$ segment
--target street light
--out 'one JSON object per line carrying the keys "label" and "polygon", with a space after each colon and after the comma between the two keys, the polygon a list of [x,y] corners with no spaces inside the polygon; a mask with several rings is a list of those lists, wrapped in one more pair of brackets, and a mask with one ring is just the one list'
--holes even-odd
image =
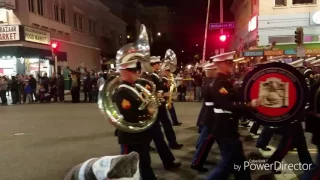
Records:
{"label": "street light", "polygon": [[130,35],[127,35],[127,39],[130,39]]}
{"label": "street light", "polygon": [[182,50],[182,54],[184,51],[185,50]]}
{"label": "street light", "polygon": [[161,33],[159,32],[158,31],[157,36],[161,36]]}
{"label": "street light", "polygon": [[198,46],[198,44],[195,45]]}

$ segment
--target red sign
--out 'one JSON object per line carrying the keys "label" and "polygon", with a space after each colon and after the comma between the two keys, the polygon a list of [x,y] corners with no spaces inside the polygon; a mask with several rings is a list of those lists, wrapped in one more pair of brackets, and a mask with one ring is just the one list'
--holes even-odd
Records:
{"label": "red sign", "polygon": [[256,99],[260,97],[262,101],[263,106],[259,107],[257,110],[262,114],[266,116],[273,117],[283,116],[289,112],[293,107],[297,100],[297,91],[295,86],[291,79],[281,74],[277,73],[269,73],[271,74],[266,74],[260,77],[253,83],[250,91],[250,95],[251,99]]}

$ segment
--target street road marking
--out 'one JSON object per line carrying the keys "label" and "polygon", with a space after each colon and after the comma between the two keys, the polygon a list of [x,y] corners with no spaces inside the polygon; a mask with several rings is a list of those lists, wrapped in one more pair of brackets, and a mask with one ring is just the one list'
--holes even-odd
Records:
{"label": "street road marking", "polygon": [[24,133],[16,133],[13,135],[18,136],[20,136],[26,134]]}

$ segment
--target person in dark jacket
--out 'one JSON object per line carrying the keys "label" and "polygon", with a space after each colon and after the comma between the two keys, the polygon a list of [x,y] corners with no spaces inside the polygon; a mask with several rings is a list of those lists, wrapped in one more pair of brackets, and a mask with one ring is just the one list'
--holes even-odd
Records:
{"label": "person in dark jacket", "polygon": [[37,94],[36,96],[37,90],[37,82],[35,78],[34,79],[33,75],[30,75],[29,78],[29,82],[28,82],[30,86],[32,89],[32,95],[31,93],[32,102],[37,102]]}
{"label": "person in dark jacket", "polygon": [[12,103],[13,104],[17,104],[18,102],[19,88],[19,84],[17,78],[14,76],[12,76],[10,91],[11,91]]}
{"label": "person in dark jacket", "polygon": [[185,84],[185,83],[183,80],[181,83],[177,88],[178,96],[178,100],[181,101],[186,101],[185,97],[186,97],[187,90]]}
{"label": "person in dark jacket", "polygon": [[57,90],[57,94],[59,102],[64,102],[64,77],[60,74],[62,73],[57,73],[56,86]]}
{"label": "person in dark jacket", "polygon": [[56,80],[56,76],[54,73],[50,80],[50,94],[51,96],[54,100],[54,102],[57,102],[57,93]]}
{"label": "person in dark jacket", "polygon": [[87,102],[89,98],[89,102],[92,102],[92,80],[90,76],[90,73],[87,73],[83,80],[83,84],[84,98],[84,102]]}
{"label": "person in dark jacket", "polygon": [[49,88],[50,80],[47,76],[47,72],[46,74],[45,72],[43,76],[40,76],[38,73],[38,77],[40,80],[40,84],[43,85],[47,92],[49,92]]}

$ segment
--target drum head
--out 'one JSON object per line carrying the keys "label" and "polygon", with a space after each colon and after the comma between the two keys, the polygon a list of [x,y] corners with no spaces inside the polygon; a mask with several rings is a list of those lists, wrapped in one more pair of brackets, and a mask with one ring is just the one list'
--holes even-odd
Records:
{"label": "drum head", "polygon": [[251,111],[254,120],[259,121],[262,125],[269,126],[280,126],[301,119],[297,117],[304,111],[308,98],[308,88],[304,76],[296,69],[290,65],[284,63],[272,62],[273,63],[262,64],[256,67],[245,76],[241,90],[241,94],[243,97],[243,102],[251,102],[252,99],[260,98],[262,101],[262,105],[256,109]]}

